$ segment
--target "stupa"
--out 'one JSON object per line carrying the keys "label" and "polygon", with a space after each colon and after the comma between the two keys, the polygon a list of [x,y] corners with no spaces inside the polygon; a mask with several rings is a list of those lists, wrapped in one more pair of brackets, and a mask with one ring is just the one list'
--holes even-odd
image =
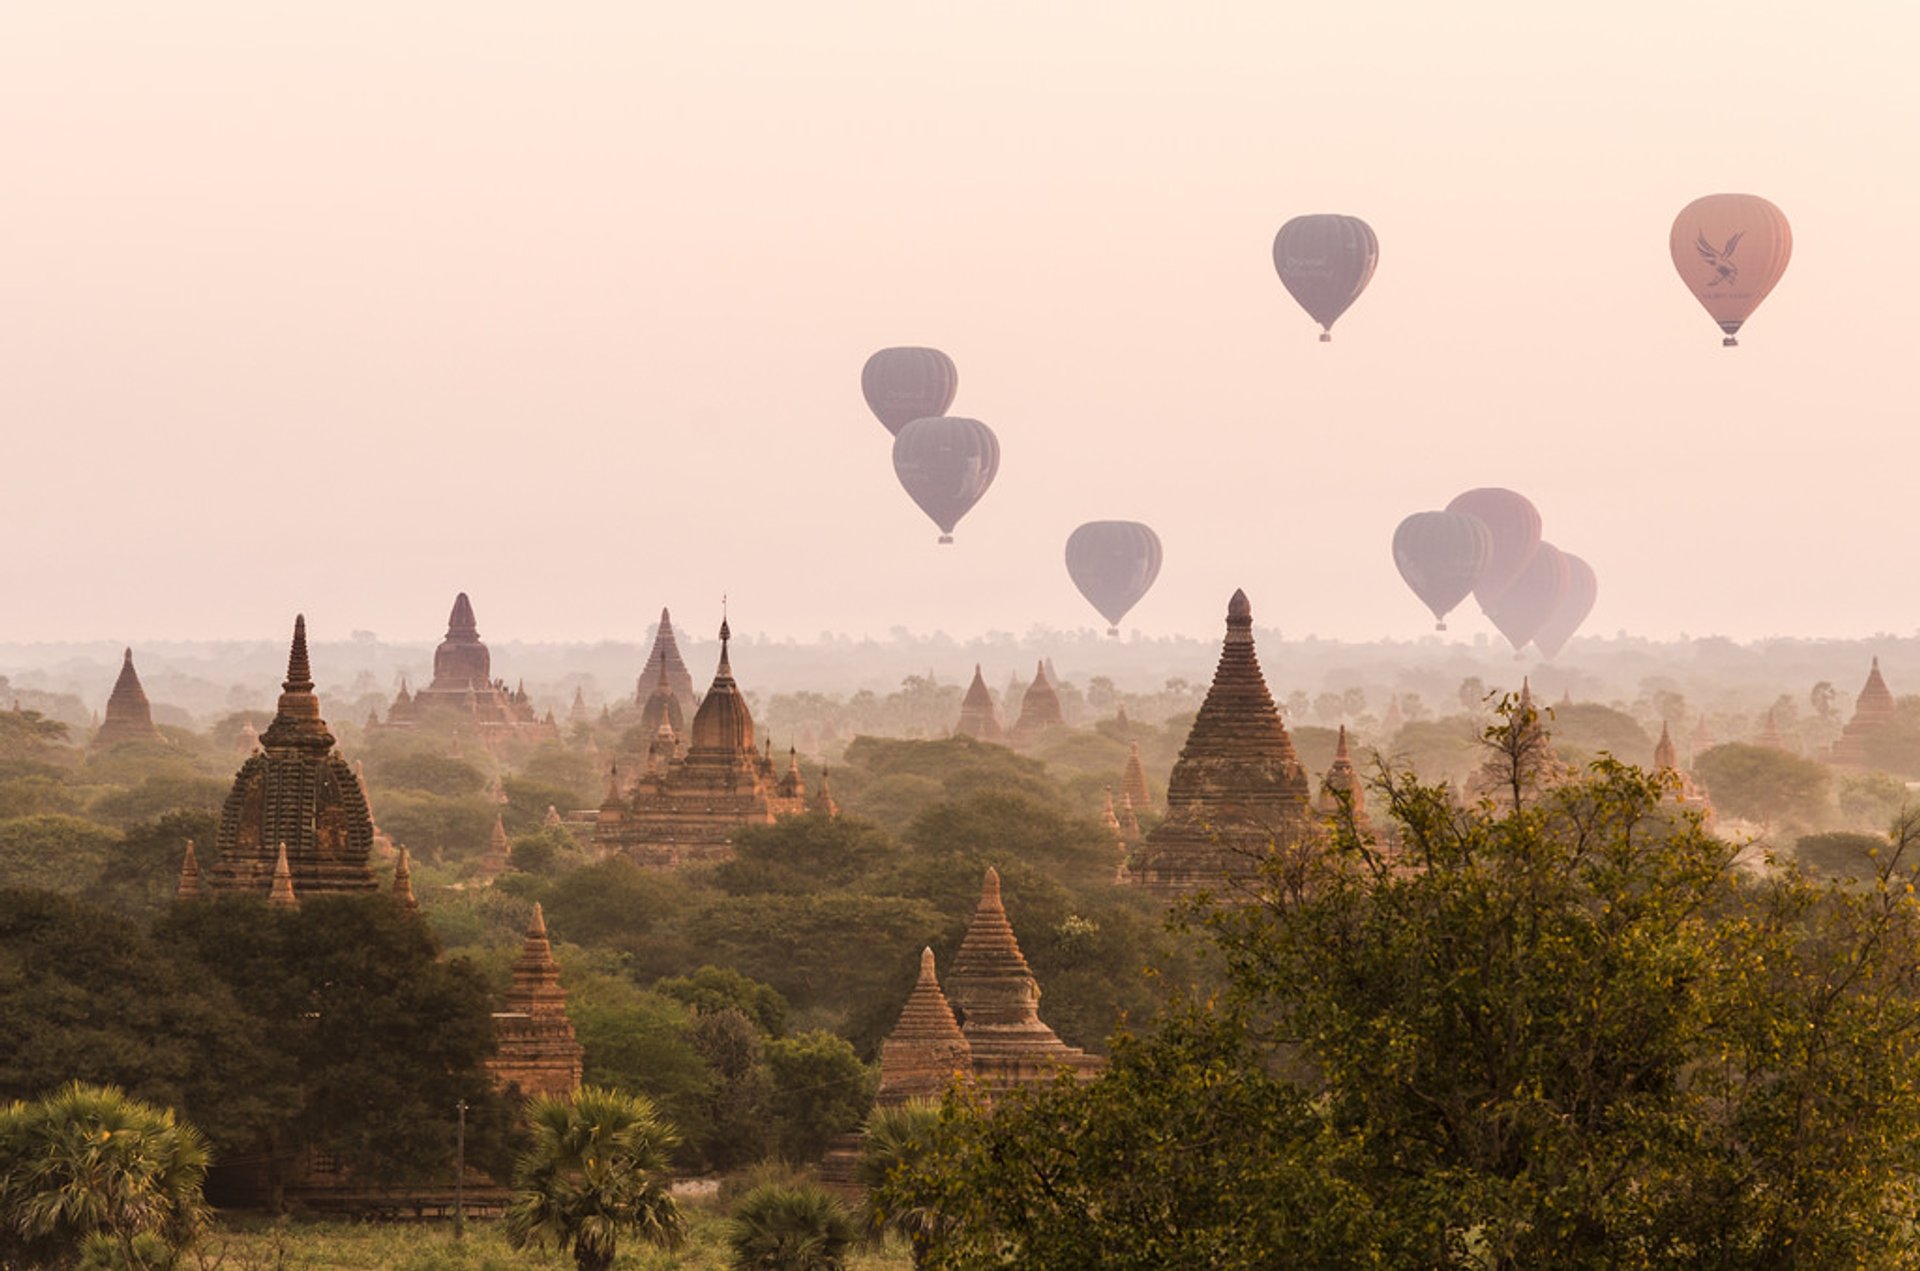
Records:
{"label": "stupa", "polygon": [[[672,692],[684,711],[696,702],[692,678],[679,650],[669,611],[663,607],[652,646],[636,683],[634,703],[644,707],[656,688],[663,685]],[[675,722],[676,731],[681,730],[680,722]]]}
{"label": "stupa", "polygon": [[331,893],[363,894],[379,889],[369,863],[374,833],[364,794],[352,769],[338,753],[314,695],[303,616],[296,618],[287,674],[274,718],[260,740],[262,747],[242,763],[222,810],[216,838],[219,860],[205,875],[209,891],[267,895],[275,882],[276,857],[286,865],[291,888],[297,896]]}
{"label": "stupa", "polygon": [[446,636],[434,653],[433,678],[428,686],[410,693],[405,682],[389,709],[385,727],[459,733],[466,732],[486,743],[509,737],[558,738],[557,726],[539,717],[523,685],[509,691],[504,680],[493,679],[489,649],[479,636],[474,611],[466,592],[458,593],[449,616]]}
{"label": "stupa", "polygon": [[1336,815],[1340,810],[1343,800],[1350,806],[1356,827],[1364,831],[1368,823],[1366,811],[1366,790],[1351,760],[1346,726],[1340,725],[1334,759],[1320,786],[1317,808],[1324,815]]}
{"label": "stupa", "polygon": [[980,666],[977,662],[973,678],[963,698],[959,720],[955,728],[955,734],[972,737],[977,740],[995,742],[1003,740],[1005,733],[999,713],[984,679]]}
{"label": "stupa", "polygon": [[1785,751],[1787,748],[1777,723],[1775,711],[1771,706],[1765,713],[1761,727],[1752,744],[1765,748]]}
{"label": "stupa", "polygon": [[1295,846],[1309,830],[1309,781],[1259,667],[1252,630],[1251,606],[1243,590],[1234,592],[1227,611],[1226,634],[1217,670],[1168,782],[1165,819],[1150,832],[1129,866],[1133,883],[1168,896],[1248,878],[1268,852]]}
{"label": "stupa", "polygon": [[1876,656],[1865,683],[1856,700],[1854,714],[1832,747],[1831,758],[1834,763],[1856,767],[1872,767],[1874,743],[1895,724],[1897,713],[1895,700],[1882,675]]}
{"label": "stupa", "polygon": [[1152,800],[1140,754],[1138,741],[1130,743],[1129,755],[1122,773],[1121,792],[1130,801],[1135,812],[1151,810]]}
{"label": "stupa", "polygon": [[1017,748],[1035,743],[1053,730],[1064,726],[1064,718],[1058,694],[1051,681],[1045,662],[1037,664],[1035,677],[1024,693],[1018,718],[1009,734],[1009,742]]}
{"label": "stupa", "polygon": [[512,968],[513,981],[505,1000],[505,1010],[493,1014],[497,1051],[487,1065],[497,1085],[503,1090],[527,1098],[545,1095],[566,1095],[581,1084],[583,1052],[566,1011],[566,995],[559,982],[559,967],[553,956],[541,905],[536,902],[523,947]]}
{"label": "stupa", "polygon": [[970,1050],[973,1075],[991,1090],[1054,1079],[1063,1070],[1088,1078],[1103,1065],[1099,1058],[1065,1044],[1037,1015],[1040,988],[1021,952],[1002,903],[998,872],[990,867],[985,871],[982,896],[948,975],[950,998],[959,1015],[961,1032]]}
{"label": "stupa", "polygon": [[152,721],[150,704],[134,667],[130,647],[124,651],[122,668],[107,700],[103,719],[92,740],[93,749],[104,750],[122,744],[143,742],[164,743],[164,738]]}
{"label": "stupa", "polygon": [[1713,810],[1705,790],[1696,783],[1688,772],[1681,768],[1678,760],[1677,747],[1673,740],[1667,723],[1663,721],[1662,732],[1655,746],[1653,760],[1655,773],[1665,777],[1673,783],[1672,790],[1663,796],[1685,808],[1697,809],[1711,817]]}
{"label": "stupa", "polygon": [[880,1106],[893,1106],[915,1099],[938,1099],[954,1079],[967,1076],[972,1070],[971,1048],[938,981],[931,947],[922,952],[918,979],[893,1030],[881,1045],[880,1077],[876,1100]]}
{"label": "stupa", "polygon": [[757,751],[751,713],[734,680],[730,662],[730,628],[724,619],[720,627],[721,651],[716,676],[689,726],[685,753],[654,753],[630,788],[623,787],[616,768],[595,826],[595,842],[602,848],[627,852],[639,864],[664,867],[731,858],[731,837],[741,825],[767,824],[781,817],[805,813],[804,786],[799,785],[795,769],[786,794],[769,755]]}

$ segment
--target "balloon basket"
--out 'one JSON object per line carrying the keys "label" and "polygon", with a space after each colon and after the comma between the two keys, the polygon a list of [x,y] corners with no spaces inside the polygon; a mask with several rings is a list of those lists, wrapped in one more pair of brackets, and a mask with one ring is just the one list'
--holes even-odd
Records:
{"label": "balloon basket", "polygon": [[1120,629],[1116,626],[1110,626],[1107,633],[1109,637],[1118,637],[1120,634]]}
{"label": "balloon basket", "polygon": [[1447,631],[1447,627],[1444,621],[1437,621],[1435,625],[1435,630],[1441,632]]}
{"label": "balloon basket", "polygon": [[950,545],[954,542],[953,536],[949,534],[942,534],[937,540],[937,544]]}
{"label": "balloon basket", "polygon": [[1728,336],[1723,339],[1723,347],[1729,348],[1738,347],[1738,339],[1732,336]]}
{"label": "balloon basket", "polygon": [[1323,331],[1319,336],[1319,342],[1324,343],[1331,343],[1331,337],[1330,332]]}

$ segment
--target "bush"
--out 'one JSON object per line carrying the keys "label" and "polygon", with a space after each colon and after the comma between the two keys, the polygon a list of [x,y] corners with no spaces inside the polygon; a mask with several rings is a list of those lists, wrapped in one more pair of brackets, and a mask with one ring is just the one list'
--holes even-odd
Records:
{"label": "bush", "polygon": [[850,1214],[840,1202],[818,1187],[808,1184],[789,1185],[767,1184],[750,1191],[738,1204],[728,1225],[727,1241],[732,1253],[731,1266],[741,1271],[841,1271],[857,1238],[857,1230]]}

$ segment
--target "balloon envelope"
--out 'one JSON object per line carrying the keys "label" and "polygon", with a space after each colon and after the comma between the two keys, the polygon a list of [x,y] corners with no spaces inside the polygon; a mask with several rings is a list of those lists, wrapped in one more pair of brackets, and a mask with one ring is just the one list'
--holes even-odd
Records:
{"label": "balloon envelope", "polygon": [[1504,488],[1487,487],[1468,490],[1447,504],[1446,512],[1465,512],[1483,521],[1493,536],[1493,552],[1474,586],[1474,594],[1483,611],[1489,612],[1501,594],[1521,574],[1540,540],[1542,519],[1533,504],[1522,495]]}
{"label": "balloon envelope", "polygon": [[1151,588],[1163,563],[1162,543],[1150,526],[1134,521],[1094,521],[1077,526],[1066,541],[1065,558],[1069,575],[1080,592],[1110,623],[1109,634],[1118,635],[1118,622]]}
{"label": "balloon envelope", "polygon": [[1780,279],[1791,257],[1792,235],[1784,214],[1768,200],[1751,194],[1715,194],[1696,199],[1680,212],[1670,232],[1670,253],[1683,282],[1723,330],[1727,346],[1737,343],[1733,336]]}
{"label": "balloon envelope", "polygon": [[879,350],[866,361],[861,374],[862,392],[871,410],[891,433],[897,435],[903,426],[915,419],[945,415],[957,393],[958,371],[951,359],[938,349],[919,347],[892,347]]}
{"label": "balloon envelope", "polygon": [[1393,538],[1393,561],[1406,583],[1436,618],[1436,630],[1446,630],[1444,617],[1469,594],[1493,555],[1493,536],[1486,523],[1470,513],[1454,511],[1430,511],[1412,514],[1399,524]]}
{"label": "balloon envelope", "polygon": [[1282,283],[1293,297],[1323,328],[1322,341],[1330,339],[1330,328],[1366,288],[1378,261],[1378,241],[1373,229],[1358,217],[1336,214],[1310,214],[1289,219],[1278,232],[1273,243],[1273,261]]}
{"label": "balloon envelope", "polygon": [[971,418],[941,416],[912,420],[899,430],[892,450],[896,476],[912,499],[944,531],[939,541],[949,544],[954,526],[989,488],[997,472],[1000,451],[996,435],[985,424]]}
{"label": "balloon envelope", "polygon": [[1568,567],[1569,578],[1567,589],[1560,604],[1533,635],[1534,643],[1547,658],[1554,657],[1574,635],[1590,613],[1597,599],[1597,578],[1589,564],[1575,555],[1562,553]]}
{"label": "balloon envelope", "polygon": [[1538,632],[1564,601],[1570,586],[1570,573],[1566,556],[1550,543],[1540,542],[1520,575],[1485,612],[1517,652]]}

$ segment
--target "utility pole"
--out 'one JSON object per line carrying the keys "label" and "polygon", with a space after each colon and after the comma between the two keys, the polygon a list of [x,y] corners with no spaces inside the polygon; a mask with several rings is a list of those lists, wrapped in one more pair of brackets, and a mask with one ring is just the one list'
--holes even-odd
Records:
{"label": "utility pole", "polygon": [[454,1218],[454,1239],[459,1240],[463,1239],[465,1218],[464,1209],[464,1146],[466,1114],[468,1110],[468,1104],[463,1099],[457,1103],[456,1165]]}

